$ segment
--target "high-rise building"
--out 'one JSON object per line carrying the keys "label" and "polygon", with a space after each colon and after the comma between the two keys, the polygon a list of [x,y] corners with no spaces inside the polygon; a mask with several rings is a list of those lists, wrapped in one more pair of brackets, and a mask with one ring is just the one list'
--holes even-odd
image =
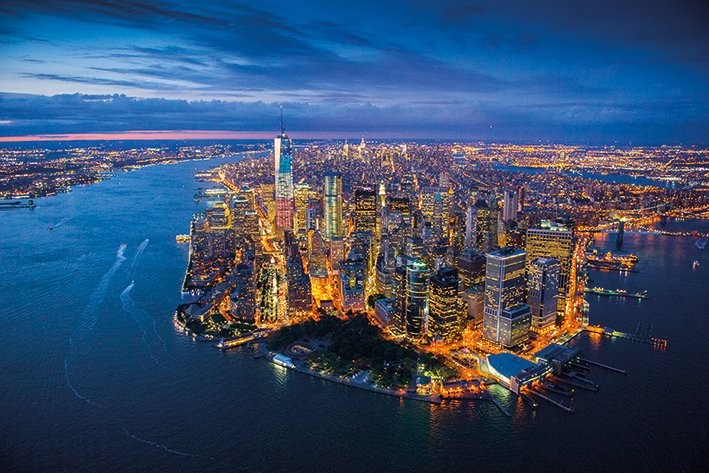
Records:
{"label": "high-rise building", "polygon": [[518,194],[517,203],[517,210],[518,214],[523,212],[524,208],[525,192],[525,188],[524,186],[520,186],[518,187],[517,196]]}
{"label": "high-rise building", "polygon": [[516,220],[517,216],[518,208],[518,195],[516,191],[512,190],[505,190],[503,194],[503,211],[502,220],[505,222],[512,220]]}
{"label": "high-rise building", "polygon": [[303,262],[298,244],[292,232],[288,230],[284,232],[284,243],[286,251],[286,272],[288,308],[288,315],[290,319],[297,319],[309,316],[312,312],[312,296],[310,279],[304,270]]}
{"label": "high-rise building", "polygon": [[474,285],[480,285],[485,283],[485,263],[486,259],[484,255],[476,252],[470,249],[466,249],[460,254],[457,260],[458,273],[463,285],[466,289]]}
{"label": "high-rise building", "polygon": [[397,228],[402,237],[410,236],[412,228],[412,211],[409,198],[396,195],[387,198],[387,225],[389,233],[393,230],[393,226]]}
{"label": "high-rise building", "polygon": [[281,133],[274,140],[275,178],[276,226],[278,230],[294,229],[294,193],[292,177],[292,146],[290,138],[285,134],[285,130],[283,125],[282,110],[281,111]]}
{"label": "high-rise building", "polygon": [[617,248],[622,248],[624,235],[624,226],[625,222],[622,220],[618,220],[617,224],[616,245]]}
{"label": "high-rise building", "polygon": [[531,316],[529,307],[525,302],[525,290],[526,286],[525,269],[525,252],[520,249],[508,247],[486,254],[486,271],[484,305],[483,337],[489,342],[507,347],[512,347],[526,340],[531,325]]}
{"label": "high-rise building", "polygon": [[485,253],[497,247],[498,219],[498,213],[496,207],[496,201],[492,208],[484,199],[478,199],[474,206],[474,214],[470,214],[472,218],[474,215],[474,238],[473,243],[478,250]]}
{"label": "high-rise building", "polygon": [[527,228],[526,237],[526,249],[528,262],[540,257],[549,257],[557,259],[561,265],[561,269],[559,281],[559,296],[557,300],[557,311],[563,314],[565,310],[567,292],[569,284],[569,278],[571,271],[573,247],[573,233],[572,229],[563,224],[546,220],[543,220],[539,226]]}
{"label": "high-rise building", "polygon": [[321,214],[320,209],[320,205],[319,201],[315,201],[311,199],[309,200],[305,215],[305,220],[306,232],[311,229],[320,230],[320,221]]}
{"label": "high-rise building", "polygon": [[420,208],[425,219],[429,222],[434,223],[434,216],[436,212],[435,206],[437,201],[442,205],[443,196],[447,196],[448,188],[438,187],[422,187],[420,195]]}
{"label": "high-rise building", "polygon": [[396,196],[392,196],[388,198],[388,206],[390,211],[394,212],[398,212],[404,215],[410,216],[411,212],[410,201],[408,197],[403,197],[398,195]]}
{"label": "high-rise building", "polygon": [[395,309],[398,329],[411,340],[419,340],[427,334],[428,299],[429,271],[425,264],[415,259],[409,259],[404,266],[397,267],[392,282],[395,287]]}
{"label": "high-rise building", "polygon": [[531,321],[532,330],[539,332],[546,332],[554,326],[556,320],[557,310],[557,300],[559,289],[559,282],[561,267],[559,261],[553,258],[540,257],[533,260],[529,263],[528,281],[528,297],[527,302],[530,308],[532,318]]}
{"label": "high-rise building", "polygon": [[334,273],[339,270],[340,262],[344,260],[345,254],[345,242],[342,237],[335,236],[330,239],[328,246],[329,246],[329,259],[330,267]]}
{"label": "high-rise building", "polygon": [[374,189],[367,187],[361,187],[354,190],[354,203],[355,209],[354,211],[355,231],[364,232],[372,232],[374,235],[376,228],[377,206],[377,197]]}
{"label": "high-rise building", "polygon": [[469,287],[462,292],[461,297],[467,318],[467,322],[471,328],[477,328],[482,325],[484,317],[484,285],[474,285]]}
{"label": "high-rise building", "polygon": [[430,277],[428,301],[429,310],[428,325],[428,334],[434,340],[452,341],[462,333],[463,325],[463,320],[460,301],[459,286],[459,281],[456,270],[452,268],[442,268]]}
{"label": "high-rise building", "polygon": [[353,311],[353,312],[365,310],[365,267],[364,260],[361,255],[355,254],[351,254],[348,258],[340,263],[339,288],[343,312]]}
{"label": "high-rise building", "polygon": [[295,212],[294,221],[294,227],[296,232],[301,231],[307,231],[308,228],[307,223],[307,218],[306,214],[308,208],[310,192],[310,185],[303,183],[295,184],[294,191]]}
{"label": "high-rise building", "polygon": [[325,175],[324,192],[324,208],[325,230],[325,239],[330,240],[334,237],[343,237],[342,210],[342,179],[340,174],[335,172],[329,172]]}
{"label": "high-rise building", "polygon": [[250,322],[254,321],[256,312],[255,293],[255,280],[253,272],[253,263],[239,263],[235,269],[236,280],[234,288],[230,294],[230,308],[231,316],[236,319]]}
{"label": "high-rise building", "polygon": [[380,182],[377,197],[377,212],[376,229],[378,233],[381,233],[384,226],[386,226],[385,211],[386,213],[386,187],[384,182]]}
{"label": "high-rise building", "polygon": [[376,260],[376,292],[387,297],[393,297],[392,284],[392,280],[395,270],[395,254],[393,250],[390,246],[387,238],[382,238],[379,253]]}

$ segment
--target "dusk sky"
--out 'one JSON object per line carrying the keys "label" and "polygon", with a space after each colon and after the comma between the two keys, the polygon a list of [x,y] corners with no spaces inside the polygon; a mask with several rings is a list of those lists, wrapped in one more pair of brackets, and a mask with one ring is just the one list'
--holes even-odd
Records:
{"label": "dusk sky", "polygon": [[709,125],[709,16],[703,1],[509,1],[481,2],[401,0],[337,2],[330,0],[259,2],[106,0],[42,1],[3,0],[0,4],[0,136],[43,134],[118,132],[132,130],[199,130],[274,133],[278,128],[278,107],[282,103],[292,137],[328,132],[354,137],[448,138],[531,142],[544,141],[599,144],[707,143]]}

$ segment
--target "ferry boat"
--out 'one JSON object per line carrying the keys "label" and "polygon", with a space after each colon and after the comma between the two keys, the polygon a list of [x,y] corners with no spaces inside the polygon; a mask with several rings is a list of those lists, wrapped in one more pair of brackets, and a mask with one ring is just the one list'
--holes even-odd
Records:
{"label": "ferry boat", "polygon": [[586,258],[589,265],[591,266],[615,268],[632,268],[637,264],[638,260],[637,255],[633,253],[625,254],[613,253],[609,251],[601,256],[595,249],[592,253],[587,253]]}
{"label": "ferry boat", "polygon": [[127,248],[127,244],[122,242],[117,252],[117,255],[119,255]]}
{"label": "ferry boat", "polygon": [[594,288],[585,287],[583,292],[605,296],[612,296],[634,298],[641,299],[645,299],[649,298],[647,290],[635,293],[631,293],[624,289],[619,289],[613,290],[600,287],[592,287]]}

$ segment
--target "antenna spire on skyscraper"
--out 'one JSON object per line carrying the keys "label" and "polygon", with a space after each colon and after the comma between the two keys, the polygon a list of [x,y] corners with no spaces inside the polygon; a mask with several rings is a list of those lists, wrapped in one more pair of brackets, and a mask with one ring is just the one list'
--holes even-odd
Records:
{"label": "antenna spire on skyscraper", "polygon": [[283,108],[281,104],[280,109],[280,122],[281,134],[283,135],[285,132],[283,118]]}

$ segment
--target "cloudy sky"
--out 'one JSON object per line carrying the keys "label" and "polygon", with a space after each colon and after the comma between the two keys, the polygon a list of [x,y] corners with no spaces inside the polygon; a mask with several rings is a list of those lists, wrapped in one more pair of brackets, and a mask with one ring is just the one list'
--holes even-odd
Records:
{"label": "cloudy sky", "polygon": [[325,132],[354,136],[457,138],[530,142],[547,141],[604,144],[709,143],[709,10],[702,1],[662,0],[529,1],[369,0],[342,2],[332,0],[232,2],[228,1],[134,0],[3,0],[0,4],[0,136],[43,134],[123,132],[129,130],[203,130],[271,133],[278,128],[278,106],[283,103],[291,135]]}

